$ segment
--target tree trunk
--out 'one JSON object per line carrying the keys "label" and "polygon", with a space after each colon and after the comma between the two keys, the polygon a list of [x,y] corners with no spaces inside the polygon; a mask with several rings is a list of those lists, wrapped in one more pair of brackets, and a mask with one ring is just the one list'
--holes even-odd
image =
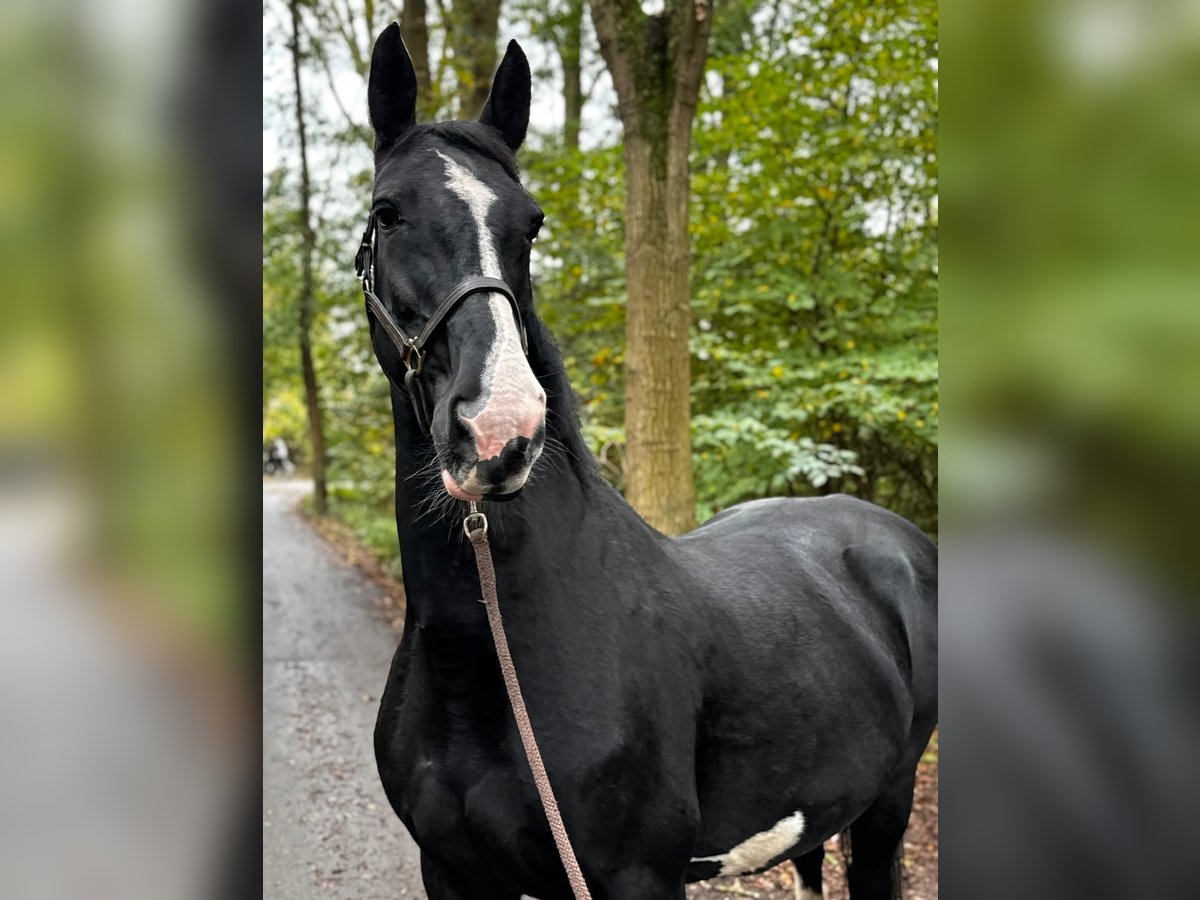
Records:
{"label": "tree trunk", "polygon": [[418,112],[421,119],[428,121],[434,117],[438,104],[437,94],[431,83],[431,71],[429,59],[429,33],[427,23],[427,0],[405,0],[400,20],[402,36],[413,63],[418,85]]}
{"label": "tree trunk", "polygon": [[314,482],[314,504],[316,512],[324,514],[327,509],[327,496],[325,472],[326,462],[323,429],[323,415],[312,351],[311,334],[315,298],[313,264],[316,247],[316,239],[311,220],[311,190],[307,154],[307,134],[303,106],[301,71],[300,28],[298,0],[291,0],[290,7],[293,32],[291,46],[292,64],[295,92],[295,109],[300,161],[300,207],[298,215],[302,241],[301,262],[301,282],[298,300],[299,316],[299,344],[309,424],[312,475]]}
{"label": "tree trunk", "polygon": [[695,505],[690,436],[690,240],[688,230],[690,136],[711,26],[707,0],[678,0],[661,15],[648,16],[632,0],[592,0],[592,10],[600,47],[617,91],[625,141],[626,177],[627,336],[626,433],[628,459],[626,497],[651,525],[670,535],[695,527]]}
{"label": "tree trunk", "polygon": [[559,52],[563,70],[564,130],[564,146],[569,151],[577,150],[579,146],[580,125],[583,103],[582,80],[582,28],[584,0],[569,0]]}
{"label": "tree trunk", "polygon": [[497,64],[497,48],[498,24],[501,0],[454,0],[453,7],[454,22],[447,30],[447,37],[454,51],[454,61],[458,79],[458,116],[462,119],[477,120],[486,102]]}

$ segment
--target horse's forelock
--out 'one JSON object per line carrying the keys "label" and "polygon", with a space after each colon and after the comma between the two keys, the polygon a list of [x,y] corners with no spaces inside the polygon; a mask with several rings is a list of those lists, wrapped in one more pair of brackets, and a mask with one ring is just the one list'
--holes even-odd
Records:
{"label": "horse's forelock", "polygon": [[495,129],[475,122],[457,121],[447,121],[413,126],[396,139],[380,148],[376,155],[377,166],[381,166],[389,160],[404,154],[417,145],[431,139],[459,149],[480,154],[498,163],[511,178],[519,180],[519,167],[515,155]]}

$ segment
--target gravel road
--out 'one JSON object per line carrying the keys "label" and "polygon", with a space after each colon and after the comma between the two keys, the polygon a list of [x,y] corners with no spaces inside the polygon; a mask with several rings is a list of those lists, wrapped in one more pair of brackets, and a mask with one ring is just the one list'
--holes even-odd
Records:
{"label": "gravel road", "polygon": [[355,570],[341,563],[293,509],[312,485],[297,481],[268,481],[263,487],[263,633],[264,897],[273,900],[426,898],[419,875],[419,852],[388,805],[376,773],[372,744],[373,725],[396,639],[378,604],[379,589]]}

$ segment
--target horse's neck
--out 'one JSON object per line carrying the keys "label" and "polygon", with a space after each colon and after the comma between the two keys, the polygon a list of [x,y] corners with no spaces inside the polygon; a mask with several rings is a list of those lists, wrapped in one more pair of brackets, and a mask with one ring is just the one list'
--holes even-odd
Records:
{"label": "horse's neck", "polygon": [[[396,508],[409,619],[422,628],[465,637],[487,633],[474,554],[461,528],[468,509],[467,504],[440,496],[441,483],[429,458],[428,437],[419,430],[406,396],[393,396],[397,443]],[[554,560],[578,551],[578,541],[584,533],[589,502],[594,502],[595,485],[585,469],[571,464],[560,445],[549,446],[519,497],[504,503],[481,504],[488,516],[490,545],[499,584],[507,586],[545,582]],[[537,596],[522,599],[524,603],[537,603]]]}

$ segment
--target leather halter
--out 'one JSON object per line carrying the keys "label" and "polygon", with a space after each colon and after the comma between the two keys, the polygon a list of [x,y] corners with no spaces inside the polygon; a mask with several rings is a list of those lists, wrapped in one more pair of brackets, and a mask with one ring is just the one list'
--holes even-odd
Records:
{"label": "leather halter", "polygon": [[403,386],[409,395],[419,424],[424,432],[430,433],[432,409],[421,378],[428,342],[462,301],[476,293],[499,293],[507,299],[512,309],[523,352],[528,356],[527,336],[514,292],[503,280],[484,276],[469,277],[458,284],[445,296],[417,335],[411,336],[399,325],[373,290],[374,244],[376,217],[371,213],[355,259],[356,273],[361,280],[368,316],[381,327],[398,351],[406,367]]}

